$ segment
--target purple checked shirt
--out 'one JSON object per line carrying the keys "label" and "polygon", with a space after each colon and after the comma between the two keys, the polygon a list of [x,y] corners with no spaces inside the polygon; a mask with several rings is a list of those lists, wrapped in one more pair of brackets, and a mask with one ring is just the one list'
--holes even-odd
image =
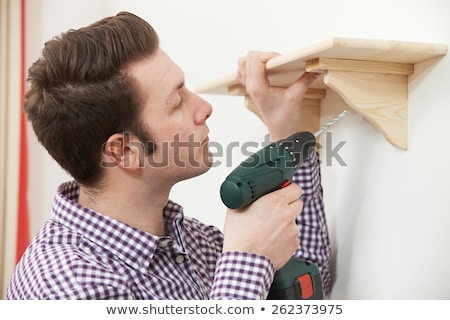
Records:
{"label": "purple checked shirt", "polygon": [[[275,272],[271,261],[265,256],[241,252],[222,253],[223,235],[218,227],[206,225],[195,219],[184,216],[182,207],[171,201],[167,203],[163,213],[168,230],[168,236],[154,236],[77,204],[79,189],[77,182],[68,182],[60,186],[54,200],[51,217],[34,239],[21,259],[9,284],[7,294],[7,299],[261,299],[269,289]],[[294,255],[318,264],[326,293],[330,290],[330,246],[323,204],[317,153],[316,153],[295,172],[293,181],[303,188],[304,209],[297,220],[300,230],[300,247]]]}

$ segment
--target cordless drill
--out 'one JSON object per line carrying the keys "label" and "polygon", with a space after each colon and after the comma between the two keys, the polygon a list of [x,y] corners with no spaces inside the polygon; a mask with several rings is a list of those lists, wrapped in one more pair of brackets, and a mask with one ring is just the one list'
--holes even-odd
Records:
{"label": "cordless drill", "polygon": [[[299,132],[287,138],[271,144],[259,150],[244,161],[230,173],[222,184],[220,190],[221,199],[228,208],[235,209],[245,207],[263,195],[289,185],[296,168],[307,159],[316,147],[316,137],[349,113],[350,112],[346,110],[323,126],[313,134],[309,132]],[[280,269],[276,273],[267,298],[274,300],[303,300],[307,299],[314,300],[323,299],[322,280],[317,266],[313,263],[293,257]]]}
{"label": "cordless drill", "polygon": [[[299,132],[287,138],[262,148],[240,164],[226,179],[221,186],[220,193],[222,200],[227,207],[234,209],[245,207],[263,195],[289,185],[296,167],[306,160],[314,150],[316,143],[315,136],[309,132]],[[315,264],[293,257],[280,269],[275,273],[275,277],[269,292],[267,299],[276,300],[323,299],[322,282],[318,268]]]}

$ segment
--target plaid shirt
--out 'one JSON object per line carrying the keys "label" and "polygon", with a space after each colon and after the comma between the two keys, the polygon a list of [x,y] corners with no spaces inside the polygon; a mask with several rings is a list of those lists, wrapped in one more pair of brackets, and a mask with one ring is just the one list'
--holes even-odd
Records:
{"label": "plaid shirt", "polygon": [[[159,237],[142,231],[81,206],[77,203],[79,188],[75,181],[60,185],[53,204],[52,215],[32,242],[19,263],[8,287],[7,299],[261,299],[269,289],[274,275],[273,265],[267,257],[249,253],[239,252],[222,253],[223,234],[217,227],[206,225],[195,219],[184,216],[182,207],[169,200],[163,212],[170,235]],[[329,266],[330,252],[328,234],[322,202],[322,194],[317,154],[296,171],[293,181],[300,184],[303,189],[304,210],[297,220],[301,231],[300,236],[301,246],[295,254],[300,257],[315,262],[321,270],[325,292],[329,292],[330,278]]]}

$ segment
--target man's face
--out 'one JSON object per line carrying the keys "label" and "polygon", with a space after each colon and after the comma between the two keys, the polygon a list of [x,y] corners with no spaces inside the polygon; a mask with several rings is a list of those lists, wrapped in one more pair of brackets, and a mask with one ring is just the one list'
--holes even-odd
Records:
{"label": "man's face", "polygon": [[175,64],[163,50],[159,49],[151,56],[131,65],[129,72],[138,83],[143,103],[142,108],[141,121],[148,132],[149,137],[153,138],[157,150],[144,158],[145,166],[149,166],[158,170],[152,170],[153,174],[162,175],[166,179],[174,183],[206,172],[212,165],[212,156],[208,149],[208,135],[209,131],[206,121],[212,111],[211,105],[194,93],[190,91],[185,87],[183,71]]}

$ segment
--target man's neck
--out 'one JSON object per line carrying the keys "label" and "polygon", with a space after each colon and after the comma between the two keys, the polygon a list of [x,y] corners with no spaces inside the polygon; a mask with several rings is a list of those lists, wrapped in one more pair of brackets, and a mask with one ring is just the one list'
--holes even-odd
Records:
{"label": "man's neck", "polygon": [[163,210],[167,203],[170,189],[163,191],[160,189],[155,191],[138,184],[127,184],[124,180],[120,183],[116,183],[108,182],[107,186],[99,190],[82,186],[80,188],[79,204],[83,206],[119,221],[146,232],[159,236],[165,235],[165,228],[163,214]]}

